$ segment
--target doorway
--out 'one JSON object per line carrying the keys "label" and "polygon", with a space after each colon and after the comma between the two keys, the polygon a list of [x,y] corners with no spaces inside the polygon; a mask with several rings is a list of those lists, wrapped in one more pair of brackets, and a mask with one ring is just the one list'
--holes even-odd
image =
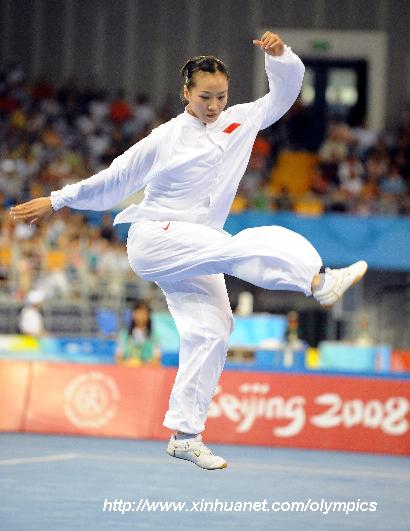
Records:
{"label": "doorway", "polygon": [[368,66],[366,60],[343,60],[315,59],[303,58],[306,69],[300,97],[301,101],[309,118],[308,123],[308,149],[315,151],[319,148],[324,138],[329,122],[338,121],[347,123],[353,127],[361,125],[366,117],[368,108],[367,95]]}

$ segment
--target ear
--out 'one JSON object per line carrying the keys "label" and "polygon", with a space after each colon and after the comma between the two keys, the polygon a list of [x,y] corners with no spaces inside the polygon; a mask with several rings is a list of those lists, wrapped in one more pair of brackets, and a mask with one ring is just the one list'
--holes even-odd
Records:
{"label": "ear", "polygon": [[184,85],[183,90],[183,95],[186,101],[189,101],[190,92],[186,85]]}

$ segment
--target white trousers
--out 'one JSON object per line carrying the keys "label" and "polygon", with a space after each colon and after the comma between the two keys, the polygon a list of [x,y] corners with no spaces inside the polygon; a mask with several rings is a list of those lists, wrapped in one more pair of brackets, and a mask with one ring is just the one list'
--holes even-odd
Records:
{"label": "white trousers", "polygon": [[322,266],[322,261],[316,250],[304,237],[290,230],[276,226],[249,228],[233,236],[222,230],[186,222],[140,220],[131,226],[128,237],[127,248],[130,265],[136,274],[147,280],[155,281],[163,291],[180,335],[179,368],[170,398],[169,408],[165,416],[164,427],[188,433],[201,433],[204,429],[208,409],[225,362],[233,319],[223,274],[228,274],[270,290],[287,290],[300,291],[307,295],[311,295],[311,282]]}

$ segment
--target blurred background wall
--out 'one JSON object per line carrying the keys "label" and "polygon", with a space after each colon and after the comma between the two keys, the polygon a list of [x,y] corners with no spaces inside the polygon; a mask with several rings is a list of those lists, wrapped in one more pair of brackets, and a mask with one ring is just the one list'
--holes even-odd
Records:
{"label": "blurred background wall", "polygon": [[229,65],[232,75],[230,102],[246,101],[253,97],[253,66],[255,55],[251,42],[258,28],[284,28],[317,30],[318,39],[322,30],[356,30],[385,32],[387,38],[386,125],[391,125],[408,102],[410,91],[410,41],[407,36],[410,23],[410,7],[408,0],[212,0],[206,1],[194,0],[0,0],[0,62],[19,61],[32,79],[44,78],[59,85],[73,77],[84,86],[103,85],[113,92],[124,88],[128,96],[141,92],[149,92],[157,105],[169,95],[177,99],[180,85],[179,68],[191,55],[212,53],[218,55]]}

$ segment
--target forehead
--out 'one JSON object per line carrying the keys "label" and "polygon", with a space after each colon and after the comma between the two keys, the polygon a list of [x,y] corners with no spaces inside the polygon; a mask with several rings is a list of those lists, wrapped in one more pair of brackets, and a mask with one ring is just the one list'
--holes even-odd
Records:
{"label": "forehead", "polygon": [[195,89],[206,92],[222,92],[227,91],[228,87],[228,80],[225,74],[219,71],[214,73],[202,71],[197,71],[199,72],[195,72],[193,76]]}

